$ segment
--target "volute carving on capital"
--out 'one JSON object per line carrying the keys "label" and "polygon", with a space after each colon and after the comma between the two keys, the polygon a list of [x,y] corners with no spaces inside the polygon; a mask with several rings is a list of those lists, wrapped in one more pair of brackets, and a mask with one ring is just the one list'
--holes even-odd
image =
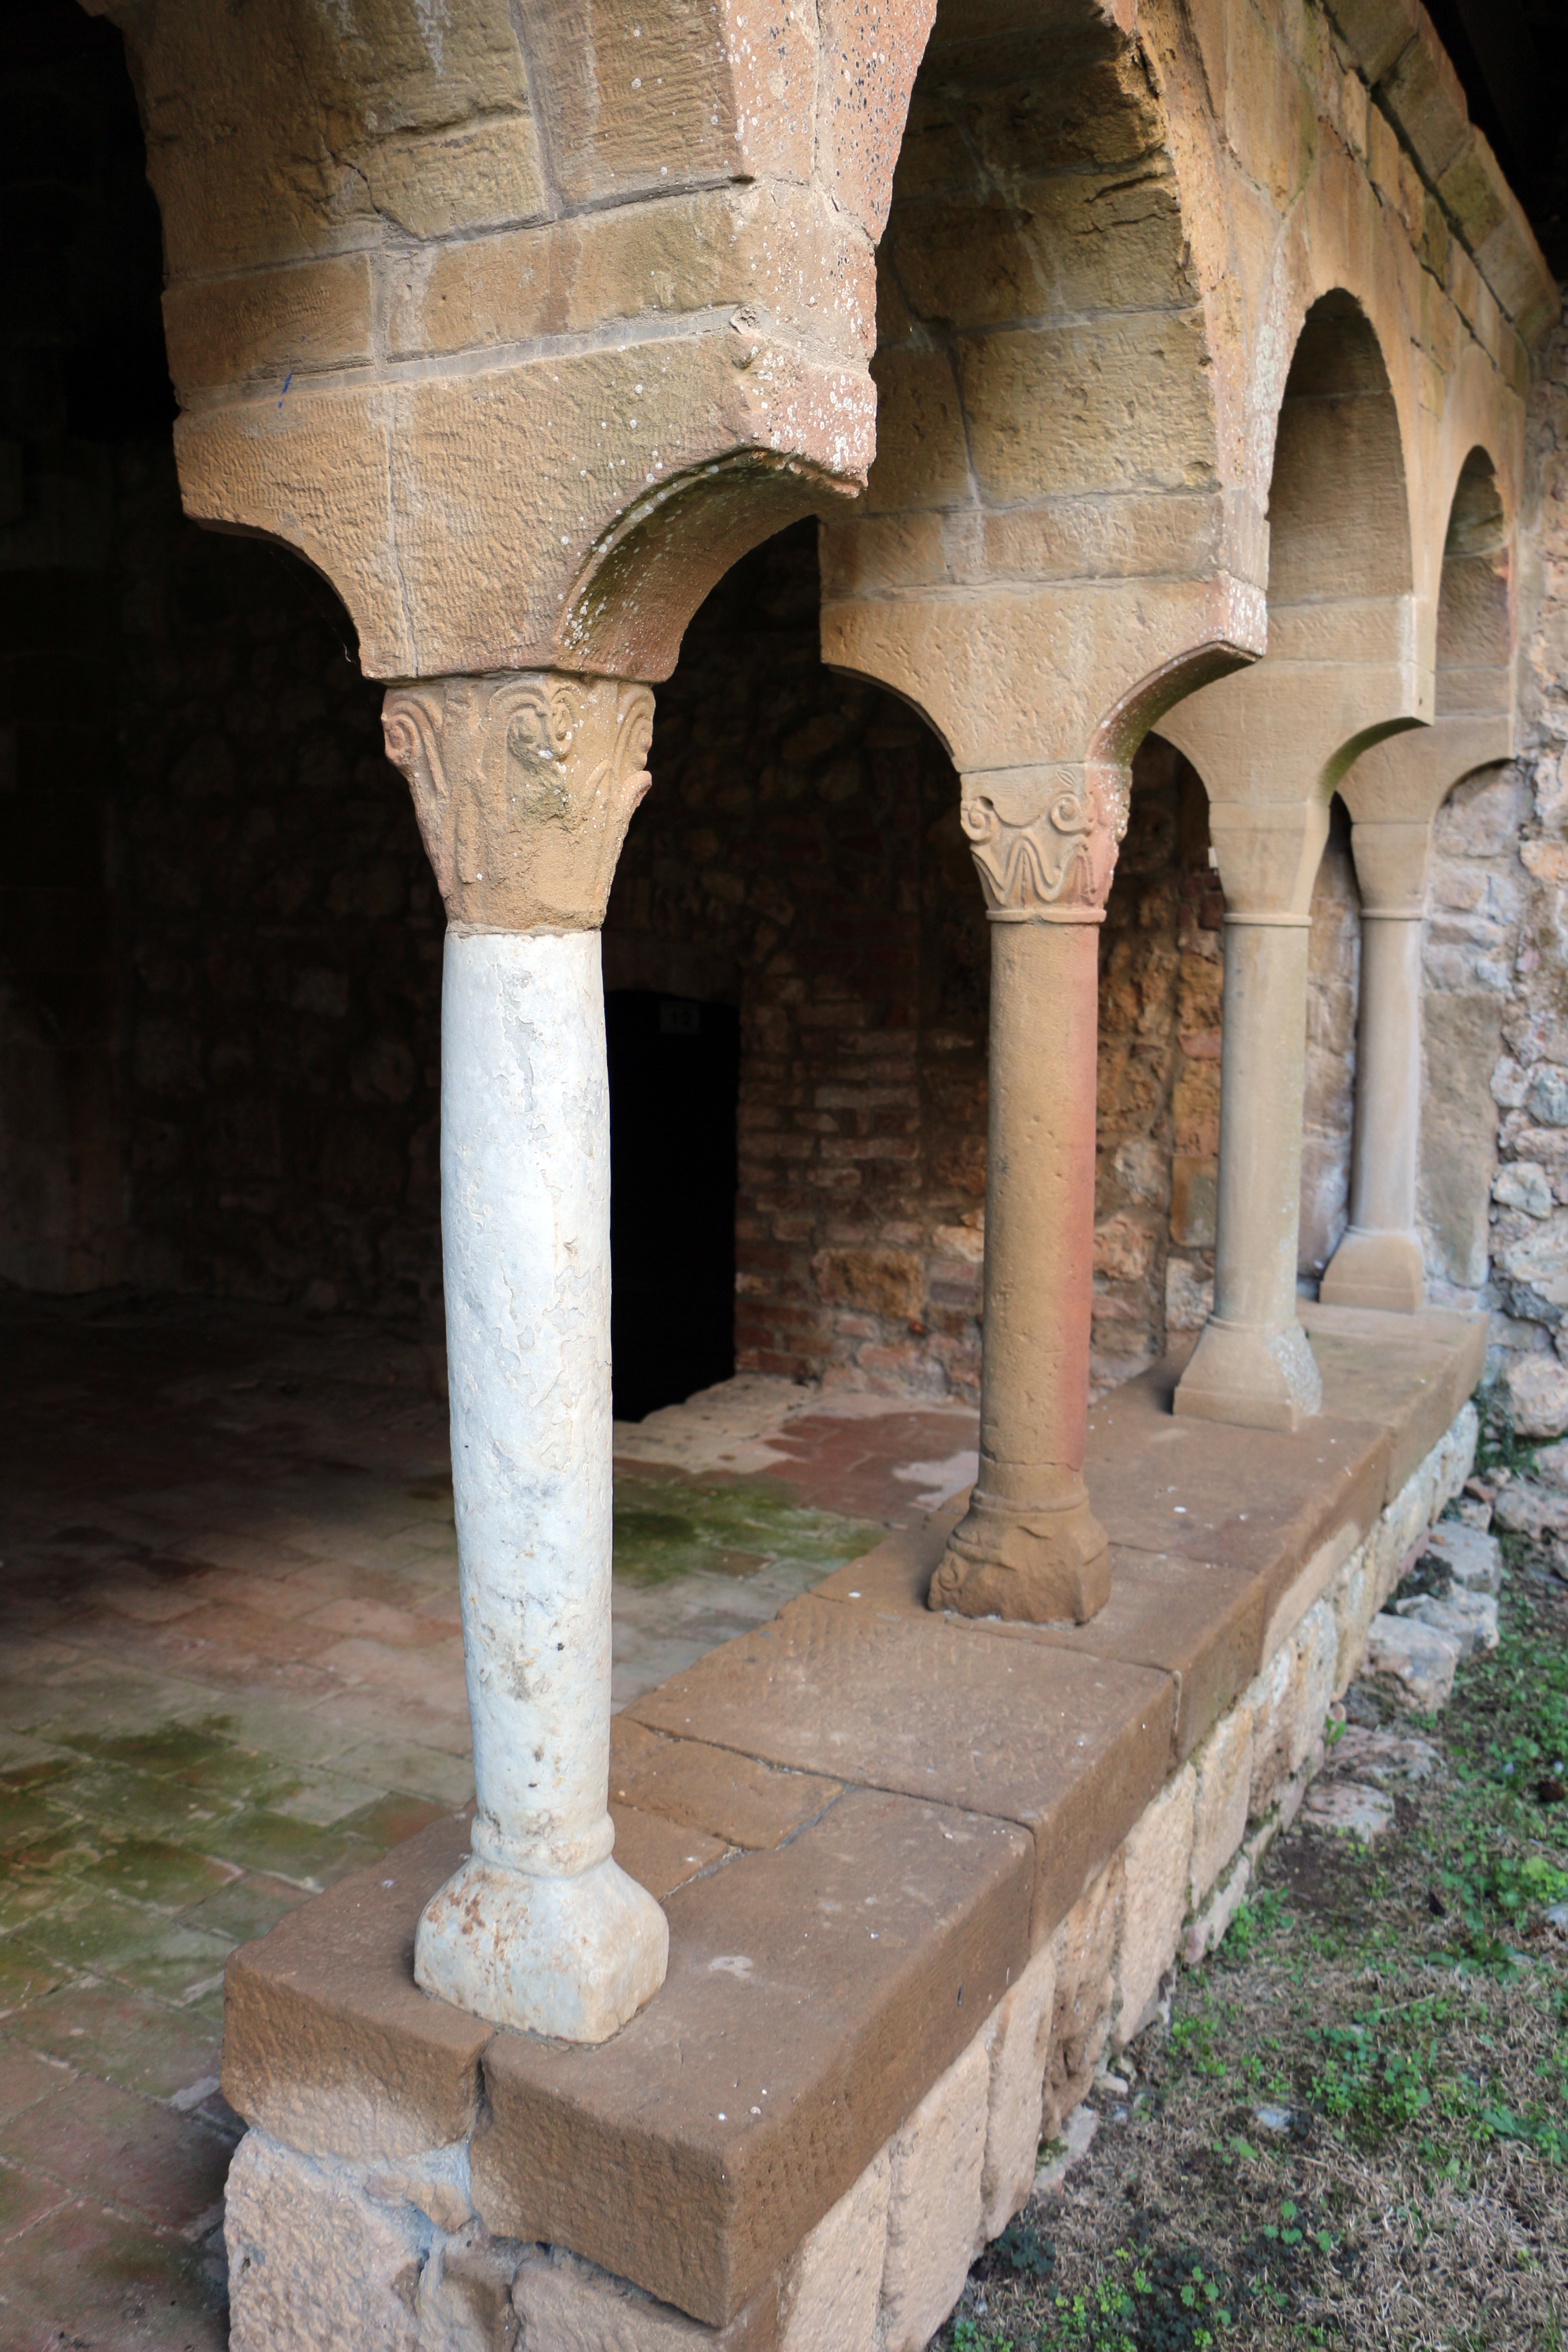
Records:
{"label": "volute carving on capital", "polygon": [[611,679],[533,672],[487,677],[458,677],[389,689],[382,719],[388,757],[408,780],[422,835],[451,923],[466,928],[513,931],[596,929],[603,924],[611,883],[629,820],[651,782],[646,763],[652,736],[654,697],[648,687]]}
{"label": "volute carving on capital", "polygon": [[1103,911],[1129,814],[1129,772],[1109,762],[984,772],[964,777],[961,816],[993,920],[1098,920]]}

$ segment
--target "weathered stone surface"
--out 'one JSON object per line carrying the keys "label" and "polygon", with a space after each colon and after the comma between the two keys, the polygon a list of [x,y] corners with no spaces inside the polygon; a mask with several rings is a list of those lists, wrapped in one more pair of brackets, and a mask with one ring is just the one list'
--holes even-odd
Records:
{"label": "weathered stone surface", "polygon": [[1037,1953],[994,2013],[984,2036],[989,2062],[988,2112],[982,2184],[982,2234],[987,2241],[996,2236],[1026,2200],[1032,2189],[1042,2130],[1044,2086],[1055,2008],[1056,1971],[1054,1952],[1048,1946]]}
{"label": "weathered stone surface", "polygon": [[225,1978],[224,2095],[247,2120],[305,2153],[363,2159],[396,2157],[463,2139],[473,2126],[479,2095],[479,2057],[494,2029],[418,1991],[413,1980],[413,1936],[425,1902],[468,1851],[468,1815],[461,1814],[431,1825],[382,1864],[348,1878],[232,1956]]}
{"label": "weathered stone surface", "polygon": [[1405,1619],[1432,1627],[1452,1638],[1458,1644],[1461,1657],[1497,1648],[1499,1638],[1497,1597],[1480,1593],[1455,1591],[1446,1598],[1425,1594],[1394,1603],[1394,1612]]}
{"label": "weathered stone surface", "polygon": [[320,2352],[323,2346],[384,2346],[386,2352],[420,2352],[416,2302],[430,2238],[429,2225],[412,2208],[382,2206],[366,2196],[348,2171],[313,2159],[254,2128],[244,2137],[229,2168],[225,2197],[225,2231],[229,2270],[231,2340],[237,2352]]}
{"label": "weathered stone surface", "polygon": [[164,320],[171,375],[184,398],[206,385],[258,379],[280,382],[294,365],[346,365],[369,359],[372,346],[374,285],[369,255],[356,253],[198,286],[175,283],[164,295]]}
{"label": "weathered stone surface", "polygon": [[1429,1530],[1426,1558],[1438,1564],[1456,1585],[1469,1591],[1496,1593],[1500,1591],[1502,1578],[1501,1549],[1496,1538],[1483,1530],[1457,1522],[1445,1521]]}
{"label": "weathered stone surface", "polygon": [[1357,1837],[1364,1843],[1370,1843],[1394,1824],[1394,1801],[1384,1791],[1342,1778],[1328,1780],[1320,1777],[1306,1792],[1299,1817],[1310,1827]]}
{"label": "weathered stone surface", "polygon": [[[984,1637],[1022,1640],[1113,1662],[1158,1669],[1174,1676],[1179,1693],[1175,1738],[1177,1758],[1185,1756],[1253,1675],[1260,1654],[1266,1590],[1254,1573],[1165,1553],[1149,1553],[1119,1545],[1112,1546],[1110,1598],[1086,1625],[1023,1626],[991,1618],[948,1621]],[[933,1529],[930,1535],[900,1537],[814,1588],[820,1596],[911,1617],[925,1609],[931,1577],[942,1543]]]}
{"label": "weathered stone surface", "polygon": [[984,2036],[978,2036],[938,2080],[889,2145],[890,2178],[887,2248],[879,2315],[881,2340],[889,2352],[921,2352],[961,2293],[968,2269],[982,2242],[982,2184],[987,2126],[989,2068]]}
{"label": "weathered stone surface", "polygon": [[1424,1784],[1443,1774],[1444,1767],[1441,1752],[1433,1743],[1413,1735],[1401,1735],[1366,1727],[1348,1724],[1330,1752],[1337,1773],[1381,1787]]}
{"label": "weathered stone surface", "polygon": [[1187,1926],[1181,1946],[1181,1956],[1185,1966],[1195,1967],[1220,1944],[1252,1885],[1253,1869],[1249,1857],[1245,1853],[1237,1856],[1232,1865],[1219,1879]]}
{"label": "weathered stone surface", "polygon": [[1420,1186],[1421,1213],[1438,1270],[1452,1283],[1473,1287],[1484,1279],[1489,1244],[1488,1200],[1496,1155],[1497,1110],[1489,1084],[1499,1053],[1502,1002],[1496,994],[1479,991],[1447,992],[1427,991],[1422,1011],[1424,1063]]}
{"label": "weathered stone surface", "polygon": [[984,1811],[1027,1824],[1037,1842],[1033,1934],[1041,1941],[1161,1785],[1170,1755],[1175,1694],[1169,1676],[1054,1650],[1028,1641],[984,1639],[931,1618],[910,1622],[809,1596],[788,1606],[772,1624],[717,1650],[628,1710],[647,1727],[679,1736],[691,1730],[769,1760]]}
{"label": "weathered stone surface", "polygon": [[512,2305],[511,2289],[521,2251],[516,2246],[494,2240],[477,2223],[457,2234],[437,2238],[421,2276],[416,2306],[420,2352],[519,2352],[519,2323]]}
{"label": "weathered stone surface", "polygon": [[[706,2327],[595,2264],[555,2247],[533,2246],[525,2249],[512,2284],[511,2302],[521,2332],[517,2352],[531,2352],[535,2345],[551,2352],[773,2352],[777,2343],[777,2286],[770,2285],[720,2331]],[[469,2352],[466,2337],[454,2341],[453,2352]]]}
{"label": "weathered stone surface", "polygon": [[[1568,1496],[1559,1487],[1544,1486],[1526,1479],[1511,1481],[1498,1493],[1492,1511],[1492,1525],[1536,1540],[1568,1531]],[[1500,1559],[1500,1550],[1493,1538],[1493,1557]]]}
{"label": "weathered stone surface", "polygon": [[802,2242],[784,2276],[779,2294],[780,2352],[858,2352],[874,2338],[886,2258],[891,2170],[889,2150],[883,2149]]}
{"label": "weathered stone surface", "polygon": [[494,2232],[567,2245],[711,2326],[724,2325],[784,2263],[910,2112],[939,2071],[968,2045],[1026,1959],[1032,1858],[1028,1838],[1010,1824],[889,1795],[853,1790],[780,1851],[745,1855],[670,1897],[671,1960],[661,1995],[613,2041],[592,2051],[500,2034],[486,2053],[488,2117],[472,2144],[474,2202]]}
{"label": "weathered stone surface", "polygon": [[1188,1906],[1198,1775],[1190,1762],[1167,1785],[1132,1829],[1123,1846],[1123,1896],[1115,1965],[1116,1996],[1112,2037],[1123,2045],[1136,2035],[1178,1945]]}
{"label": "weathered stone surface", "polygon": [[1050,1947],[1056,1967],[1056,1987],[1042,2128],[1051,2137],[1082,2098],[1092,2078],[1110,2030],[1113,1989],[1112,1967],[1120,1928],[1124,1877],[1120,1850],[1060,1923]]}
{"label": "weathered stone surface", "polygon": [[[622,1803],[637,1806],[644,1814],[657,1814],[721,1844],[760,1849],[775,1848],[840,1794],[840,1784],[811,1774],[787,1771],[700,1740],[671,1739],[654,1733],[623,1711],[611,1722],[611,1813]],[[640,1878],[642,1871],[622,1852],[622,1864]]]}
{"label": "weathered stone surface", "polygon": [[1387,1686],[1402,1703],[1424,1712],[1437,1712],[1449,1697],[1461,1649],[1455,1638],[1436,1629],[1402,1617],[1381,1614],[1373,1621],[1368,1642],[1366,1672]]}
{"label": "weathered stone surface", "polygon": [[1194,1815],[1189,1900],[1194,1907],[1203,1901],[1243,1841],[1247,1824],[1252,1770],[1253,1720],[1251,1708],[1238,1700],[1217,1723],[1191,1759],[1196,1779]]}
{"label": "weathered stone surface", "polygon": [[659,1815],[613,1801],[610,1811],[616,1830],[615,1857],[619,1866],[660,1901],[690,1878],[722,1860],[730,1850],[722,1840],[698,1833]]}
{"label": "weathered stone surface", "polygon": [[[1268,1575],[1272,1594],[1283,1593],[1324,1541],[1352,1525],[1363,1535],[1378,1517],[1385,1488],[1388,1438],[1382,1426],[1322,1413],[1300,1435],[1173,1418],[1169,1412],[1178,1368],[1173,1362],[1156,1368],[1103,1398],[1090,1412],[1085,1474],[1094,1508],[1114,1543]],[[1223,1511],[1204,1498],[1226,1496]]]}
{"label": "weathered stone surface", "polygon": [[1304,1303],[1301,1313],[1321,1370],[1326,1408],[1349,1419],[1377,1418],[1391,1433],[1385,1497],[1391,1500],[1444,1436],[1481,1377],[1485,1360],[1487,1318],[1432,1308],[1396,1319],[1369,1310]]}
{"label": "weathered stone surface", "polygon": [[1506,1369],[1505,1382],[1510,1415],[1517,1433],[1527,1438],[1557,1438],[1568,1428],[1568,1368],[1550,1355],[1532,1355],[1512,1360]]}

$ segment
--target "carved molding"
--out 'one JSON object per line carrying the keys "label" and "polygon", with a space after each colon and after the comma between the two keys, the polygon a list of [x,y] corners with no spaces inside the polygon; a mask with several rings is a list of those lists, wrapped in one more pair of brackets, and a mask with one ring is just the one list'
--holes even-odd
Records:
{"label": "carved molding", "polygon": [[990,911],[1000,918],[1053,919],[1091,915],[1104,908],[1129,812],[1129,772],[1119,765],[1061,765],[1030,770],[999,772],[965,778],[961,814]]}
{"label": "carved molding", "polygon": [[456,677],[389,689],[382,713],[387,754],[409,782],[423,838],[450,921],[478,928],[510,930],[595,929],[602,926],[613,875],[630,818],[651,782],[646,764],[652,736],[654,697],[648,687],[611,679],[539,672],[489,677]]}

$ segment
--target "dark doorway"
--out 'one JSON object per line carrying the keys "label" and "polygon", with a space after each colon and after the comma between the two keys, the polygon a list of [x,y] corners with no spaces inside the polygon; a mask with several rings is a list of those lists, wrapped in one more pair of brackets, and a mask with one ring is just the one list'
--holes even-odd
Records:
{"label": "dark doorway", "polygon": [[611,992],[605,1001],[611,1122],[614,1410],[617,1418],[633,1421],[733,1374],[739,1017],[736,1007],[638,990]]}

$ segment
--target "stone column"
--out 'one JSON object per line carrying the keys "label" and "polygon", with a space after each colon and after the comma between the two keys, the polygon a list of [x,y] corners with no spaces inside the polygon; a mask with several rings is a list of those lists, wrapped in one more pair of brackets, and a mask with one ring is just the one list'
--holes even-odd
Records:
{"label": "stone column", "polygon": [[1428,821],[1411,819],[1353,824],[1352,848],[1362,896],[1363,924],[1355,1108],[1349,1226],[1322,1277],[1321,1297],[1329,1303],[1414,1314],[1425,1299],[1423,1252],[1415,1226],[1421,1071],[1420,1000],[1423,932],[1431,830]]}
{"label": "stone column", "polygon": [[1226,897],[1222,1091],[1214,1309],[1175,1393],[1176,1414],[1289,1431],[1321,1409],[1321,1383],[1296,1309],[1310,908],[1312,887],[1329,829],[1327,796],[1295,803],[1212,803],[1209,824]]}
{"label": "stone column", "polygon": [[658,1989],[668,1961],[668,1925],[658,1904],[615,1864],[607,1801],[610,1707],[612,1492],[608,1098],[598,930],[627,822],[646,789],[654,698],[646,686],[539,673],[423,683],[389,691],[383,716],[389,755],[406,775],[447,913],[442,1028],[442,1221],[459,1589],[478,1801],[470,1856],[427,1906],[417,1928],[414,1973],[425,1991],[497,2023],[583,2042],[607,2039]]}
{"label": "stone column", "polygon": [[1081,1472],[1087,1432],[1094,1207],[1099,929],[1127,813],[1127,772],[1115,767],[1052,766],[966,775],[962,813],[985,895],[992,930],[988,1141],[979,1476],[969,1510],[952,1536],[930,1592],[931,1607],[1030,1622],[1087,1621],[1110,1597],[1108,1540],[1090,1510]]}
{"label": "stone column", "polygon": [[[1512,755],[1512,711],[1492,710],[1448,710],[1430,727],[1397,735],[1362,752],[1339,784],[1352,818],[1352,846],[1363,902],[1363,946],[1350,1225],[1325,1273],[1320,1296],[1329,1303],[1414,1313],[1425,1299],[1423,1252],[1415,1227],[1421,1076],[1420,997],[1422,938],[1434,817],[1447,796],[1468,773]],[[1463,670],[1439,674],[1449,694],[1473,683]],[[1497,689],[1497,677],[1484,671],[1482,688]]]}

